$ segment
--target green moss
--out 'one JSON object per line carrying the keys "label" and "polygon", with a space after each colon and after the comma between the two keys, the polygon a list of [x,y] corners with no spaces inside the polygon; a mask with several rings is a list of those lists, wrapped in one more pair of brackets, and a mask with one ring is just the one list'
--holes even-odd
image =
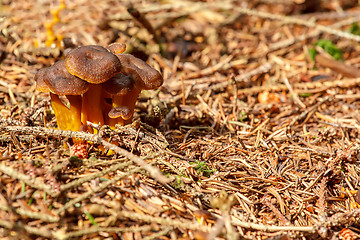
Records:
{"label": "green moss", "polygon": [[360,35],[360,27],[358,23],[356,22],[354,22],[351,26],[349,32],[355,35]]}
{"label": "green moss", "polygon": [[[330,55],[336,60],[342,60],[342,51],[334,44],[329,40],[325,39],[319,39],[314,45],[314,46],[318,46],[322,48],[326,52]],[[312,60],[315,61],[315,57],[317,54],[317,52],[315,48],[310,48],[309,50],[309,54]]]}

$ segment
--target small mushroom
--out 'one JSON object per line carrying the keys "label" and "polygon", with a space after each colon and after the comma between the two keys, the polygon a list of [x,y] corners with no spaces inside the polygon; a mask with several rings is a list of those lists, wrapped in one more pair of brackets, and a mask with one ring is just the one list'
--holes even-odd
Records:
{"label": "small mushroom", "polygon": [[105,123],[104,120],[102,105],[102,89],[99,84],[105,82],[120,72],[121,67],[120,62],[116,56],[103,47],[95,45],[90,45],[88,46],[84,46],[74,49],[67,54],[65,61],[65,66],[68,72],[90,83],[92,83],[87,93],[83,95],[82,108],[82,117],[81,121],[86,124],[87,121],[102,125]]}
{"label": "small mushroom", "polygon": [[[50,92],[52,105],[57,121],[59,127],[64,130],[71,130],[78,131],[82,125],[81,120],[81,95],[88,91],[90,84],[84,81],[79,78],[72,75],[66,71],[64,60],[62,60],[55,63],[53,66],[39,70],[35,76],[35,80],[37,83],[37,90],[41,92]],[[65,97],[69,103],[69,107],[64,104],[59,96],[65,96]]]}
{"label": "small mushroom", "polygon": [[109,120],[109,125],[111,126],[115,126],[116,124],[125,125],[131,123],[135,107],[135,104],[139,95],[141,91],[141,89],[135,88],[133,90],[128,93],[124,95],[117,95],[113,96],[112,101],[112,108],[109,112],[108,115],[110,119]]}
{"label": "small mushroom", "polygon": [[[114,108],[121,106],[125,106],[129,108],[133,114],[136,102],[139,95],[142,89],[148,90],[157,88],[161,86],[163,82],[163,78],[159,72],[140,59],[137,58],[129,54],[115,54],[119,59],[121,63],[121,71],[127,78],[132,80],[134,85],[133,89],[131,91],[124,94],[117,94],[112,97],[112,103]],[[120,124],[122,125],[127,124],[131,122],[131,118],[127,119],[115,118],[114,112],[121,112],[117,110],[110,110],[109,114],[110,120],[110,125]],[[122,78],[125,79],[125,77]]]}
{"label": "small mushroom", "polygon": [[108,124],[111,126],[115,126],[115,124],[119,124],[124,125],[130,123],[132,118],[136,101],[139,94],[139,89],[135,88],[133,79],[129,76],[119,73],[112,78],[101,84],[104,91],[111,99],[111,106],[108,111]]}

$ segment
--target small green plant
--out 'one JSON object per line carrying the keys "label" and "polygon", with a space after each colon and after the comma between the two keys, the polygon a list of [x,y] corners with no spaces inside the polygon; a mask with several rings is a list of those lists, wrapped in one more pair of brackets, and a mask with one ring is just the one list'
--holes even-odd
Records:
{"label": "small green plant", "polygon": [[303,97],[308,97],[314,95],[311,93],[298,93],[298,96]]}
{"label": "small green plant", "polygon": [[360,27],[358,23],[356,22],[354,22],[351,26],[349,31],[351,31],[349,32],[355,35],[360,35]]}
{"label": "small green plant", "polygon": [[[342,51],[338,48],[337,48],[335,44],[333,44],[330,40],[324,39],[319,39],[314,45],[314,46],[318,46],[328,53],[336,60],[342,60]],[[312,60],[315,61],[315,57],[317,54],[317,52],[315,48],[310,48],[309,50],[309,54]]]}
{"label": "small green plant", "polygon": [[197,164],[197,165],[193,167],[195,171],[199,174],[201,174],[206,177],[210,177],[211,173],[212,173],[216,170],[215,169],[211,169],[204,161],[197,161],[194,163],[190,163],[193,164]]}
{"label": "small green plant", "polygon": [[84,211],[85,214],[93,226],[97,226],[98,224],[94,218],[88,211]]}
{"label": "small green plant", "polygon": [[245,121],[248,117],[245,111],[240,111],[242,112],[239,112],[238,116],[238,120],[241,122]]}
{"label": "small green plant", "polygon": [[175,189],[181,189],[182,185],[181,177],[177,175],[176,174],[175,179],[172,185]]}
{"label": "small green plant", "polygon": [[163,173],[170,179],[172,179],[171,184],[172,187],[179,190],[183,188],[184,187],[182,179],[182,177],[186,177],[182,172],[181,168],[180,170],[179,169],[180,173],[179,175],[174,175],[170,173]]}
{"label": "small green plant", "polygon": [[29,198],[28,203],[29,207],[33,202],[34,200],[33,196],[38,192],[36,191],[34,191],[30,198]]}

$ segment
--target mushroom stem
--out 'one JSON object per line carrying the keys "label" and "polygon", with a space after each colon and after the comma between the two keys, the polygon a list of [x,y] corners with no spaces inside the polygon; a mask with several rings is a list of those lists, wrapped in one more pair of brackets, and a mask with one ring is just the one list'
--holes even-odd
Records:
{"label": "mushroom stem", "polygon": [[[139,95],[141,91],[142,90],[136,87],[133,90],[126,94],[113,96],[112,108],[121,107],[128,107],[133,115],[135,104]],[[126,119],[120,116],[121,117],[113,118],[109,117],[109,125],[111,126],[115,126],[115,124],[125,125],[131,123],[132,121],[132,115],[130,118]]]}
{"label": "mushroom stem", "polygon": [[80,120],[81,118],[81,96],[79,95],[66,95],[67,100],[68,99],[70,106],[70,108],[64,105],[64,104],[61,100],[58,95],[51,93],[50,92],[51,100],[52,108],[53,108],[57,121],[58,127],[61,129],[66,130],[79,131],[82,124]]}
{"label": "mushroom stem", "polygon": [[87,120],[95,124],[98,124],[103,125],[104,123],[104,119],[102,109],[103,108],[102,103],[102,89],[100,85],[101,84],[91,84],[88,91],[87,92],[83,94],[82,101],[81,120],[83,124],[86,124]]}

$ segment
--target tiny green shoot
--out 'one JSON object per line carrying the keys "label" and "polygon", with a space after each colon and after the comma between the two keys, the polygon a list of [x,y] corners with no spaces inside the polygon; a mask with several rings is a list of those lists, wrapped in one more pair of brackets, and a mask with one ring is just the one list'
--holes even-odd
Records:
{"label": "tiny green shoot", "polygon": [[181,177],[177,175],[176,177],[175,175],[175,181],[173,182],[173,186],[175,189],[179,189],[183,186],[182,185]]}
{"label": "tiny green shoot", "polygon": [[28,203],[29,207],[32,203],[33,201],[34,200],[32,196],[34,196],[37,192],[38,191],[34,191],[30,198],[29,198]]}
{"label": "tiny green shoot", "polygon": [[95,220],[93,216],[87,211],[84,211],[84,213],[87,217],[91,223],[92,225],[97,226],[98,224]]}
{"label": "tiny green shoot", "polygon": [[298,96],[303,97],[308,97],[314,95],[311,93],[298,93]]}
{"label": "tiny green shoot", "polygon": [[240,111],[238,115],[238,119],[241,123],[242,122],[248,118],[248,117],[245,111]]}
{"label": "tiny green shoot", "polygon": [[26,189],[26,185],[23,181],[21,184],[21,193],[24,193]]}

